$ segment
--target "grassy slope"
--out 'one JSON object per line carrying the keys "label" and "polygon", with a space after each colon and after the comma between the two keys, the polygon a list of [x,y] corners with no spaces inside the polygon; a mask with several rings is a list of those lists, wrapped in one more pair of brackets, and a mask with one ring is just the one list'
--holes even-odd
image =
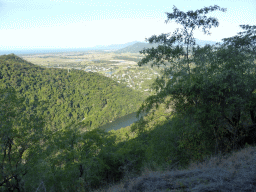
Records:
{"label": "grassy slope", "polygon": [[[163,104],[155,113],[154,117],[150,115],[146,117],[147,124],[145,127],[146,131],[140,136],[135,132],[131,130],[134,125],[112,132],[120,136],[120,141],[129,143],[134,139],[138,139],[141,143],[145,142],[146,146],[145,161],[140,172],[127,172],[125,177],[119,182],[110,184],[95,191],[106,191],[110,192],[115,191],[168,191],[204,191],[208,189],[211,191],[243,191],[246,189],[250,191],[256,190],[256,145],[246,147],[238,150],[234,150],[229,153],[215,155],[214,153],[205,156],[203,160],[199,161],[194,161],[187,157],[187,163],[181,163],[181,156],[175,158],[174,154],[178,154],[174,147],[177,147],[178,135],[174,135],[171,126],[171,119],[170,110],[164,110]],[[128,139],[123,135],[130,134],[130,138]],[[181,152],[186,154],[186,151]]]}
{"label": "grassy slope", "polygon": [[230,154],[223,156],[212,156],[203,163],[197,162],[192,162],[187,169],[167,168],[164,171],[158,168],[157,172],[155,169],[145,167],[143,172],[138,176],[128,178],[122,181],[117,184],[113,184],[107,187],[97,191],[115,192],[134,191],[146,192],[155,191],[256,191],[256,146],[250,146],[238,151],[234,151]]}
{"label": "grassy slope", "polygon": [[[204,191],[209,188],[212,191],[232,191],[256,190],[256,146],[248,146],[225,154],[219,153],[215,155],[214,150],[206,155],[200,160],[192,160],[189,150],[177,150],[179,138],[182,138],[181,132],[177,132],[177,128],[181,130],[181,127],[177,127],[173,122],[174,120],[170,113],[172,109],[166,110],[162,104],[159,109],[144,118],[146,123],[136,123],[131,126],[111,132],[119,136],[120,142],[125,142],[129,147],[133,142],[144,143],[137,148],[144,148],[143,155],[144,161],[139,172],[128,171],[123,179],[117,183],[112,183],[95,191],[166,191],[171,190],[190,191],[193,189],[196,191]],[[140,129],[143,133],[139,134]],[[130,137],[125,136],[127,133]]]}

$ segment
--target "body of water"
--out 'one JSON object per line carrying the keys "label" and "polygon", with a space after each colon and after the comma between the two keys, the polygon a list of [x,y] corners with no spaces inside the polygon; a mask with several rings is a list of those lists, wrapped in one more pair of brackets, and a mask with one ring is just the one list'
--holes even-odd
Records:
{"label": "body of water", "polygon": [[123,127],[125,127],[129,126],[133,123],[139,120],[139,118],[147,114],[145,113],[138,118],[136,118],[136,112],[134,112],[119,118],[112,122],[106,124],[100,127],[102,129],[108,132],[108,131],[113,130],[117,130]]}
{"label": "body of water", "polygon": [[38,48],[30,49],[21,49],[5,50],[1,49],[0,51],[0,55],[5,55],[13,53],[16,55],[20,56],[23,55],[42,54],[51,53],[56,53],[73,52],[83,52],[101,50],[103,51],[103,48],[97,47],[90,47],[86,48],[57,48],[53,49],[49,48],[42,49]]}
{"label": "body of water", "polygon": [[107,74],[113,74],[115,72],[104,72]]}

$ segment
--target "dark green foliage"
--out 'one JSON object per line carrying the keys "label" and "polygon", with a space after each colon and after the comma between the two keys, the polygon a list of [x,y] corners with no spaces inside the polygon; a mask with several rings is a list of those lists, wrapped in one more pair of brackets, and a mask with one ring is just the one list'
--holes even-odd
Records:
{"label": "dark green foliage", "polygon": [[[94,73],[87,73],[83,71],[75,70],[69,73],[63,69],[46,69],[33,65],[12,54],[13,55],[5,55],[0,57],[0,68],[1,76],[0,83],[3,88],[12,86],[17,92],[18,96],[24,97],[26,105],[33,103],[35,101],[42,101],[44,105],[40,106],[33,105],[33,109],[34,107],[39,115],[43,115],[48,123],[47,124],[48,128],[53,128],[58,129],[73,121],[80,121],[84,119],[88,122],[90,126],[95,128],[116,118],[128,114],[137,110],[140,104],[143,100],[139,93],[119,84],[108,78]],[[28,112],[30,108],[26,107]]]}
{"label": "dark green foliage", "polygon": [[[33,168],[41,153],[41,143],[45,141],[44,128],[44,123],[42,119],[34,111],[30,111],[30,113],[24,113],[24,107],[23,103],[24,99],[18,99],[15,90],[11,87],[7,89],[0,89],[0,141],[1,145],[0,162],[0,189],[4,190],[13,191],[21,191],[28,185],[27,181],[23,179]],[[39,103],[34,103],[31,105],[35,105]]]}
{"label": "dark green foliage", "polygon": [[[139,66],[145,65],[153,60],[152,65],[160,66],[168,60],[170,67],[164,69],[161,77],[157,78],[151,87],[156,90],[156,94],[148,97],[138,111],[138,114],[144,110],[152,112],[129,127],[115,131],[107,132],[96,127],[115,118],[136,111],[143,100],[139,94],[121,86],[110,79],[97,74],[74,70],[69,73],[65,70],[59,69],[43,69],[25,61],[13,54],[0,56],[0,140],[1,145],[0,162],[0,190],[5,191],[89,191],[135,174],[140,174],[145,166],[152,166],[186,168],[191,161],[203,161],[207,156],[221,152],[229,152],[249,144],[255,144],[256,108],[255,48],[256,26],[240,26],[247,31],[235,37],[224,39],[224,43],[212,46],[194,47],[195,43],[192,34],[188,34],[188,28],[202,27],[205,33],[207,28],[218,25],[218,21],[214,18],[203,17],[200,15],[216,10],[225,11],[217,6],[184,13],[174,7],[174,13],[167,13],[168,20],[174,19],[185,27],[182,33],[175,32],[171,38],[166,34],[149,38],[149,42],[160,43],[159,47],[140,51],[147,56],[139,62]],[[180,45],[172,46],[176,42],[185,42],[186,48]],[[170,107],[172,111],[167,112]]]}
{"label": "dark green foliage", "polygon": [[[94,128],[113,119],[135,111],[143,100],[138,93],[116,83],[110,79],[97,74],[74,70],[69,73],[65,70],[57,69],[45,69],[29,63],[14,55],[0,56],[1,87],[3,91],[1,94],[1,137],[2,147],[1,155],[3,160],[1,163],[1,177],[0,182],[2,189],[26,191],[46,190],[47,191],[74,191],[96,187],[110,181],[116,181],[122,178],[124,170],[119,169],[125,164],[121,157],[125,155],[121,153],[113,153],[109,156],[108,151],[104,148],[118,150],[115,146],[115,137],[107,135],[103,130],[96,129]],[[40,115],[45,122],[41,124]],[[82,119],[86,119],[78,124]],[[17,165],[15,169],[12,166]],[[24,98],[20,100],[17,98]]]}
{"label": "dark green foliage", "polygon": [[[256,84],[255,75],[255,26],[247,26],[241,25],[242,29],[247,29],[247,32],[239,33],[241,35],[225,39],[223,45],[218,44],[214,46],[207,45],[201,48],[195,45],[192,31],[197,27],[202,27],[204,32],[207,33],[205,29],[218,26],[218,21],[214,18],[200,17],[201,14],[216,10],[226,11],[216,6],[202,9],[185,13],[180,11],[174,6],[174,13],[167,13],[168,18],[166,22],[172,19],[184,26],[183,34],[176,30],[168,40],[169,34],[163,34],[159,36],[154,35],[147,40],[151,43],[163,43],[155,49],[154,48],[141,51],[141,53],[146,55],[138,64],[141,66],[153,60],[152,66],[158,66],[166,60],[171,63],[171,67],[164,70],[161,78],[156,79],[152,87],[158,93],[147,98],[138,113],[144,110],[149,111],[152,107],[164,102],[168,108],[171,103],[177,114],[181,118],[186,119],[186,116],[190,118],[188,125],[184,125],[179,128],[183,129],[188,126],[192,134],[188,134],[188,130],[183,130],[187,134],[182,141],[179,147],[189,150],[198,160],[203,157],[200,152],[199,146],[207,146],[198,143],[209,142],[209,135],[214,135],[215,139],[215,153],[219,150],[226,151],[239,147],[239,141],[248,134],[245,124],[249,125],[253,122],[255,111],[255,105],[250,101],[255,97],[253,92]],[[174,49],[171,45],[176,42],[181,43],[183,42],[187,49],[184,53],[183,46],[177,45]],[[207,151],[212,150],[213,146],[209,144]],[[169,100],[165,101],[166,96],[171,96]],[[189,55],[189,47],[192,47],[192,51]],[[188,33],[188,28],[191,28],[191,34]],[[188,148],[191,143],[194,147]],[[197,139],[195,134],[199,134]]]}

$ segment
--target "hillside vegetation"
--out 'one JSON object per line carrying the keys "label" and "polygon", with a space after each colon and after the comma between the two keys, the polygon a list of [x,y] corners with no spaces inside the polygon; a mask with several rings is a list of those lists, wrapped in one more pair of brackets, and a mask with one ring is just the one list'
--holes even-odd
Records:
{"label": "hillside vegetation", "polygon": [[[205,34],[208,28],[215,27],[219,24],[215,18],[200,16],[211,11],[226,11],[217,5],[183,13],[174,6],[174,13],[167,13],[168,20],[174,19],[185,27],[183,33],[174,33],[170,39],[168,34],[154,35],[147,40],[151,43],[162,43],[157,48],[144,50],[139,53],[146,55],[137,63],[140,67],[152,61],[151,66],[159,66],[168,60],[170,64],[152,84],[155,93],[141,101],[138,93],[127,89],[123,89],[107,78],[96,74],[87,74],[81,71],[72,71],[68,73],[58,69],[43,69],[25,61],[14,55],[1,56],[1,64],[0,77],[1,88],[0,97],[0,135],[1,139],[0,168],[0,190],[5,191],[85,191],[101,190],[118,191],[113,184],[124,183],[122,191],[244,191],[254,191],[256,187],[256,179],[255,154],[251,147],[255,147],[256,129],[256,80],[255,76],[256,26],[240,25],[245,31],[234,37],[224,39],[222,45],[198,47],[193,46],[194,38],[188,34],[187,28],[203,27]],[[130,126],[119,130],[106,132],[96,127],[98,122],[104,122],[102,114],[114,118],[118,112],[124,115],[124,110],[137,110],[138,115],[146,110],[149,114]],[[225,163],[213,160],[215,164],[205,164],[204,169],[191,170],[198,162],[203,163],[211,156],[217,157],[222,156],[226,159]],[[84,122],[77,122],[78,113],[72,115],[72,109],[81,107],[86,113]],[[169,46],[176,41],[185,42],[185,48],[181,46]],[[229,157],[231,153],[241,150],[240,155]],[[64,121],[68,114],[74,120]],[[167,172],[173,168],[181,172]],[[168,171],[162,174],[154,170]],[[105,107],[110,107],[104,114]],[[191,53],[188,48],[192,46]]]}
{"label": "hillside vegetation", "polygon": [[[0,102],[1,116],[0,114],[1,130],[1,145],[6,147],[2,148],[1,155],[1,174],[0,185],[1,190],[13,191],[20,190],[32,191],[36,190],[38,182],[42,182],[42,178],[48,178],[48,182],[43,181],[48,191],[53,187],[57,189],[54,183],[56,179],[62,175],[69,176],[62,181],[77,177],[73,175],[78,171],[86,172],[86,167],[93,163],[101,148],[107,143],[112,144],[116,141],[110,138],[110,142],[103,142],[105,131],[96,128],[118,117],[137,111],[144,99],[140,93],[121,85],[110,79],[96,73],[89,73],[77,70],[71,70],[68,74],[68,70],[58,69],[42,68],[28,62],[13,54],[0,56]],[[92,181],[97,183],[97,179],[93,176],[87,175]],[[92,167],[91,171],[96,175],[101,177],[97,171]],[[70,176],[66,175],[65,170],[69,167]],[[74,156],[74,152],[80,155],[80,159]],[[105,163],[101,162],[104,168],[107,169]],[[85,163],[81,165],[81,159]]]}
{"label": "hillside vegetation", "polygon": [[[68,71],[63,69],[46,69],[27,62],[15,55],[11,54],[9,55],[4,55],[0,57],[0,82],[1,88],[14,88],[17,93],[17,96],[25,99],[26,111],[36,110],[38,116],[44,116],[44,119],[48,121],[49,127],[58,129],[64,127],[73,121],[77,122],[82,121],[89,124],[89,126],[94,128],[117,118],[136,111],[139,107],[143,100],[140,93],[121,85],[110,79],[101,75],[94,73],[89,73],[77,70]],[[40,105],[36,105],[39,101]]]}

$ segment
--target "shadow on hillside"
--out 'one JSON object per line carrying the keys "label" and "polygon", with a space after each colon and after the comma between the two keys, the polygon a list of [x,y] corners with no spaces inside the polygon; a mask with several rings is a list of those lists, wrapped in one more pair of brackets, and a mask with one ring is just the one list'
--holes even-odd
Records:
{"label": "shadow on hillside", "polygon": [[[136,123],[132,129],[136,129],[142,133],[137,137],[127,141],[127,143],[137,142],[146,144],[146,149],[144,155],[145,161],[140,172],[141,173],[128,172],[120,182],[111,184],[95,191],[102,192],[134,192],[138,191],[142,192],[157,191],[242,191],[256,191],[256,145],[248,145],[232,151],[223,153],[220,151],[215,156],[214,149],[200,161],[192,160],[191,156],[186,152],[181,150],[177,150],[180,132],[172,128],[175,126],[179,128],[181,124],[174,125],[174,118],[171,118],[169,111],[165,113],[161,113],[153,122],[149,117],[138,123]],[[189,128],[191,125],[185,125]],[[155,149],[149,149],[153,147]]]}
{"label": "shadow on hillside", "polygon": [[256,191],[256,145],[250,146],[223,156],[211,156],[210,158],[206,158],[204,162],[200,163],[196,162],[191,162],[187,170],[169,169],[168,168],[164,171],[152,171],[146,168],[140,176],[132,178],[128,178],[116,185],[113,185],[100,191],[113,192],[127,192],[125,191],[133,192],[138,191],[142,192],[157,191]]}

